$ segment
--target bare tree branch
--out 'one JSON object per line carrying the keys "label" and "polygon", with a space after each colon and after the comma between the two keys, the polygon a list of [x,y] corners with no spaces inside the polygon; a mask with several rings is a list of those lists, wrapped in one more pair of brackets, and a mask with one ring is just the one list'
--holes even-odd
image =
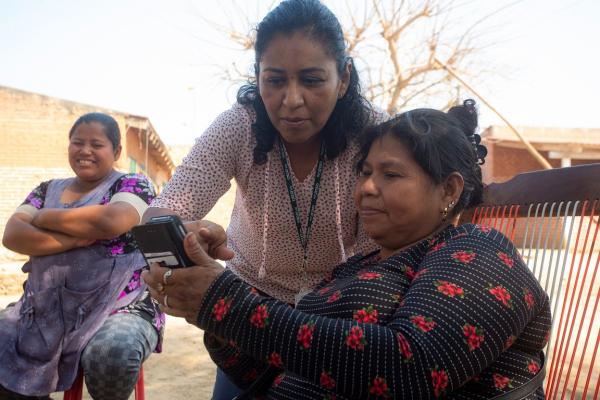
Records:
{"label": "bare tree branch", "polygon": [[[456,102],[455,85],[449,75],[434,59],[440,59],[459,73],[478,78],[488,71],[478,66],[479,56],[489,43],[484,44],[481,39],[488,26],[489,21],[505,10],[524,0],[508,0],[485,10],[476,0],[362,0],[340,0],[341,10],[332,9],[342,22],[349,53],[354,59],[362,75],[364,93],[371,100],[391,113],[395,113],[406,107],[416,104],[423,105],[426,101],[432,101],[431,106],[447,106]],[[231,23],[227,26],[220,26],[205,20],[226,36],[228,41],[241,51],[251,52],[254,42],[253,36],[245,32],[251,21],[257,21],[263,16],[255,15],[243,15],[247,23],[244,27]],[[232,63],[223,74],[224,79],[235,81],[250,78],[238,64]],[[236,0],[230,0],[237,6],[243,9]],[[480,13],[482,17],[472,17]]]}

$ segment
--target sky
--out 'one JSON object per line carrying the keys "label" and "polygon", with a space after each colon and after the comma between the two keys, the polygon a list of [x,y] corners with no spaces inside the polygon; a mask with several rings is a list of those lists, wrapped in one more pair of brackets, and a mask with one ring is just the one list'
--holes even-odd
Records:
{"label": "sky", "polygon": [[[241,71],[249,71],[252,62],[251,54],[238,51],[218,28],[230,26],[243,27],[247,22],[243,15],[250,15],[256,23],[274,2],[270,0],[240,0],[236,7],[224,2],[181,0],[0,0],[0,85],[148,117],[163,140],[170,144],[192,143],[219,113],[232,105],[238,85],[224,78],[222,73],[234,60]],[[596,0],[519,0],[490,20],[490,31],[495,44],[481,52],[479,61],[493,69],[483,82],[478,82],[476,89],[514,125],[600,128],[600,113],[597,99],[600,93],[600,54],[598,50],[600,35],[600,2]],[[491,110],[481,107],[479,124],[483,127],[501,122]],[[495,3],[491,0],[475,0],[471,6],[473,18]],[[340,0],[325,1],[335,12]]]}

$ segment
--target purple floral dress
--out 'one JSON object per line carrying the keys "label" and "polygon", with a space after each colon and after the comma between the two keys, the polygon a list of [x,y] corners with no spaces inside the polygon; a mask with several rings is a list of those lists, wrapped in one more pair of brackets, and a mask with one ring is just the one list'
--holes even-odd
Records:
{"label": "purple floral dress", "polygon": [[[127,284],[120,293],[118,304],[127,304],[114,310],[113,313],[127,312],[137,315],[151,323],[160,335],[156,351],[160,353],[165,321],[165,315],[160,310],[156,301],[150,297],[148,292],[141,280],[142,268],[133,272],[132,276]],[[152,185],[144,175],[138,174],[126,174],[119,178],[110,188],[103,198],[100,204],[108,204],[113,196],[118,193],[132,193],[148,204],[154,199],[155,193]],[[111,255],[115,256],[138,251],[131,233],[127,232],[117,237],[96,242],[105,246]],[[50,181],[46,181],[37,186],[27,197],[22,205],[30,205],[38,209],[43,209],[47,190]]]}

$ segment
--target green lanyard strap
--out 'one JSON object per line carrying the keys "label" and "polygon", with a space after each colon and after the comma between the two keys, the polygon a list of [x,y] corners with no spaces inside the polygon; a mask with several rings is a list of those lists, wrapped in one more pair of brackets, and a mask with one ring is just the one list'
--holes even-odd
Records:
{"label": "green lanyard strap", "polygon": [[306,266],[308,254],[308,245],[310,237],[315,208],[319,193],[320,183],[322,175],[325,156],[325,145],[323,140],[321,143],[319,157],[313,185],[310,205],[305,233],[302,232],[302,228],[300,212],[298,207],[297,198],[293,185],[291,173],[282,139],[279,137],[279,144],[280,156],[291,206],[295,221],[298,237],[303,250],[303,259],[302,270],[305,281],[304,284],[307,285]]}

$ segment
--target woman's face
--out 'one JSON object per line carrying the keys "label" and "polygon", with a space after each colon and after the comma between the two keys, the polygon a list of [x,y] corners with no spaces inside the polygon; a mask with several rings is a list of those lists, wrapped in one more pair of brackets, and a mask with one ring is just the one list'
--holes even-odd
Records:
{"label": "woman's face", "polygon": [[330,116],[339,98],[344,96],[351,72],[349,63],[342,77],[338,73],[335,59],[328,55],[320,43],[311,39],[302,33],[297,32],[289,36],[278,34],[271,41],[262,55],[259,65],[258,87],[270,120],[286,142],[292,144],[303,144],[317,138]]}
{"label": "woman's face", "polygon": [[112,144],[104,132],[103,125],[97,122],[82,123],[75,129],[69,140],[68,152],[69,162],[72,169],[79,179],[92,183],[101,180],[107,176],[111,171],[115,162],[120,155],[121,147],[115,150]]}
{"label": "woman's face", "polygon": [[446,204],[444,204],[444,189],[442,184],[435,184],[414,159],[403,143],[388,134],[374,141],[360,172],[355,192],[355,201],[359,211],[365,231],[373,239],[382,247],[382,256],[391,254],[397,250],[416,242],[428,236],[441,226],[441,212]]}

